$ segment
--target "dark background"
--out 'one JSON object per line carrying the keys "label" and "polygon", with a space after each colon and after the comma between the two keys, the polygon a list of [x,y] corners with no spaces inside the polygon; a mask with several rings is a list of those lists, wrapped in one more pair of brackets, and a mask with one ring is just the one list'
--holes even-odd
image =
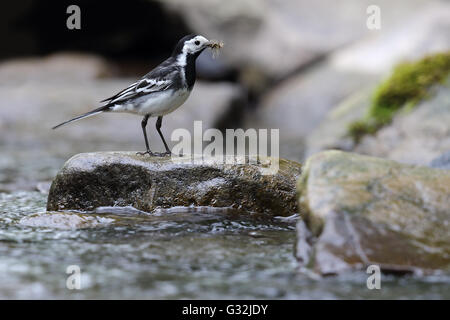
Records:
{"label": "dark background", "polygon": [[[3,44],[0,54],[1,59],[13,57],[36,55],[44,55],[52,52],[65,50],[97,53],[113,59],[141,59],[145,60],[160,59],[169,54],[177,40],[183,36],[192,32],[186,26],[181,19],[174,14],[166,14],[158,2],[136,0],[123,2],[99,0],[95,1],[84,0],[80,1],[35,1],[25,0],[3,3],[0,13],[0,34]],[[66,27],[66,20],[71,15],[66,13],[67,7],[74,4],[81,8],[81,18],[82,28],[78,30],[70,30]]]}

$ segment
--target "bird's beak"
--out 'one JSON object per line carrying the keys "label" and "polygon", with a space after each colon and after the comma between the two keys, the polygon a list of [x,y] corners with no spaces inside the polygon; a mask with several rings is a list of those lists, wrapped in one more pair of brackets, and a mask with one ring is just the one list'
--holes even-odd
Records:
{"label": "bird's beak", "polygon": [[214,42],[212,41],[208,41],[206,44],[207,47],[212,47],[210,48],[214,47]]}

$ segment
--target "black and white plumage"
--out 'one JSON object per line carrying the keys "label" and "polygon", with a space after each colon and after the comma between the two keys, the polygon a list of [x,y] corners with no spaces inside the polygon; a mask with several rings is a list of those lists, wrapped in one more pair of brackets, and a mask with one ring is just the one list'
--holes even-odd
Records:
{"label": "black and white plumage", "polygon": [[196,77],[196,72],[195,63],[197,58],[203,50],[209,47],[214,47],[214,43],[199,35],[189,35],[181,39],[176,46],[171,56],[140,79],[115,95],[101,101],[105,103],[103,106],[53,127],[55,129],[63,125],[85,118],[104,112],[126,112],[144,116],[141,123],[146,145],[146,150],[143,154],[154,155],[150,150],[146,132],[146,128],[147,122],[150,117],[158,117],[156,124],[157,130],[164,144],[166,150],[166,154],[171,154],[164,137],[160,131],[163,116],[173,111],[183,104],[189,96],[193,88]]}

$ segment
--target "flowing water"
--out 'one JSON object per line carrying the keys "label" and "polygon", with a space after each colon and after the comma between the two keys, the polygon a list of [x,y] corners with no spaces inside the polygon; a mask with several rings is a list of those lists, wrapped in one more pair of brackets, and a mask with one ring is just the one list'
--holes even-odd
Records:
{"label": "flowing water", "polygon": [[[39,214],[35,220],[29,218],[37,213],[45,211],[46,195],[32,191],[19,191],[0,194],[0,298],[85,299],[113,298],[176,299],[183,298],[216,299],[248,299],[252,298],[287,299],[396,298],[450,298],[449,288],[450,280],[449,276],[407,277],[382,276],[382,289],[369,291],[366,286],[367,275],[362,272],[317,279],[299,272],[294,255],[295,221],[244,214],[228,210],[194,209],[176,209],[144,215],[131,210],[109,210],[94,213],[96,223],[84,228],[60,229],[68,225],[61,219],[34,226],[30,221],[41,221]],[[81,272],[81,290],[69,290],[65,284],[69,276],[66,272],[70,265],[79,265]],[[74,213],[67,213],[61,216],[84,216]]]}

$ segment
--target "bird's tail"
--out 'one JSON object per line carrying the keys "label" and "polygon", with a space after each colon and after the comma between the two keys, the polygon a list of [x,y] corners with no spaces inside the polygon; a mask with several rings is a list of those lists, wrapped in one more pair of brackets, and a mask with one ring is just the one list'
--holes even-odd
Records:
{"label": "bird's tail", "polygon": [[100,107],[91,111],[81,115],[69,120],[59,124],[53,127],[52,129],[56,129],[62,126],[85,118],[90,117],[95,115],[109,110],[110,108],[109,104],[104,106]]}

